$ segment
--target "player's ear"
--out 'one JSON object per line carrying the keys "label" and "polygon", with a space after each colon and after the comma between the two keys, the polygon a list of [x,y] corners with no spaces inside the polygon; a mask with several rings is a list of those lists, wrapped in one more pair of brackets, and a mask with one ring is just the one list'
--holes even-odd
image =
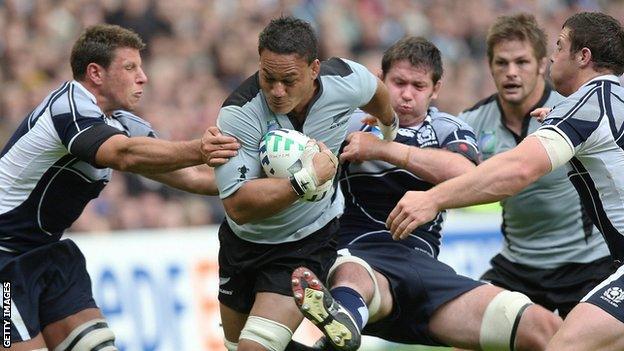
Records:
{"label": "player's ear", "polygon": [[545,57],[538,61],[538,74],[544,76],[546,73],[548,61],[548,57]]}
{"label": "player's ear", "polygon": [[434,84],[433,89],[431,99],[434,100],[438,97],[441,86],[441,80],[439,80]]}
{"label": "player's ear", "polygon": [[317,59],[316,59],[310,64],[312,75],[312,79],[316,79],[318,76],[320,72],[320,61]]}
{"label": "player's ear", "polygon": [[101,85],[103,82],[105,71],[105,70],[101,65],[91,62],[93,63],[89,63],[86,69],[85,75],[85,79],[88,80],[92,81],[95,85]]}

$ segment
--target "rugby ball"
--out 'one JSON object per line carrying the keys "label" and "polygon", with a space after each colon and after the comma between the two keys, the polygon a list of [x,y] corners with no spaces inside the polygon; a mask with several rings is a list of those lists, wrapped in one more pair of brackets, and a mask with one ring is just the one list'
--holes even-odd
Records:
{"label": "rugby ball", "polygon": [[259,148],[260,158],[263,169],[268,177],[284,178],[289,177],[301,169],[302,165],[300,159],[306,145],[310,138],[298,131],[286,129],[276,129],[265,134],[260,143]]}
{"label": "rugby ball", "polygon": [[[301,169],[302,165],[300,158],[310,138],[303,134],[297,131],[288,129],[276,129],[265,134],[260,143],[259,150],[261,164],[265,172],[268,177],[283,178],[289,177]],[[317,187],[315,192],[307,194],[302,197],[303,201],[314,202],[319,201],[330,195],[333,191],[333,180],[330,180],[325,183]],[[320,151],[316,145],[317,151]]]}

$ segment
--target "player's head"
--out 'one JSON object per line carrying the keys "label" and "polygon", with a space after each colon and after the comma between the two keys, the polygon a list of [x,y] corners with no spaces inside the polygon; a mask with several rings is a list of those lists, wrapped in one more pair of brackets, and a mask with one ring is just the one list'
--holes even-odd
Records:
{"label": "player's head", "polygon": [[573,15],[566,20],[559,35],[556,48],[551,57],[551,77],[558,91],[566,96],[578,89],[579,85],[584,83],[584,72],[621,75],[624,71],[624,31],[620,22],[611,16],[602,13],[592,12],[584,12]]}
{"label": "player's head", "polygon": [[313,97],[315,90],[315,81],[319,73],[320,65],[318,58],[318,43],[312,27],[307,22],[291,17],[280,17],[273,20],[260,32],[258,50],[260,55],[259,72],[259,80],[261,88],[266,97],[268,105],[273,112],[284,114],[291,112],[294,108],[304,108]]}
{"label": "player's head", "polygon": [[443,69],[440,51],[434,44],[421,37],[406,37],[398,41],[385,51],[382,60],[382,79],[388,88],[393,108],[398,114],[402,124],[408,123],[412,121],[416,122],[425,117],[431,101],[437,98],[441,83]]}
{"label": "player's head", "polygon": [[70,62],[74,79],[87,85],[90,89],[94,89],[98,98],[98,103],[105,113],[117,109],[133,110],[142,95],[143,84],[147,82],[147,78],[142,69],[140,52],[145,46],[140,37],[133,31],[114,25],[101,24],[92,26],[86,29],[75,43],[72,49]]}
{"label": "player's head", "polygon": [[546,34],[538,25],[533,15],[523,13],[509,16],[500,16],[489,29],[487,36],[487,52],[490,70],[500,98],[502,102],[516,105],[520,105],[528,100],[537,100],[541,97],[544,84],[544,75],[547,67],[546,50]]}

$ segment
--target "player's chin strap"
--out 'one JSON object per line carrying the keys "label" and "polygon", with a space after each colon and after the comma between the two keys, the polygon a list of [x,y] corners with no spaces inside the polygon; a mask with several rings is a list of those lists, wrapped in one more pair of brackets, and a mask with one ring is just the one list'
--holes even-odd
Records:
{"label": "player's chin strap", "polygon": [[108,327],[107,322],[103,319],[94,319],[83,324],[75,328],[53,351],[91,351],[95,350],[102,351],[115,351],[119,350],[114,345],[114,334]]}
{"label": "player's chin strap", "polygon": [[521,317],[524,312],[533,302],[525,295],[518,292],[502,291],[492,299],[486,308],[481,324],[480,337],[480,343],[482,350],[487,351],[514,350],[516,335]]}
{"label": "player's chin strap", "polygon": [[379,119],[377,125],[382,134],[385,141],[393,141],[395,138],[397,134],[399,127],[399,122],[398,115],[393,110],[393,120],[391,124],[390,125],[386,125],[382,123]]}

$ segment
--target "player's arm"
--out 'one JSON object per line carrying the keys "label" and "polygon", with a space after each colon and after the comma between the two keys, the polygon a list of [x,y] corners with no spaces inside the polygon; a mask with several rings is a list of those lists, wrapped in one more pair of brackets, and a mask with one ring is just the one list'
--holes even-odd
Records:
{"label": "player's arm", "polygon": [[134,137],[130,138],[121,134],[116,134],[107,139],[99,146],[95,155],[95,164],[101,167],[109,167],[117,170],[143,174],[168,172],[205,163],[200,149],[201,145],[200,140],[174,142],[148,137]]}
{"label": "player's arm", "polygon": [[[302,188],[296,184],[295,179],[291,178],[263,178],[246,181],[233,195],[223,199],[224,208],[230,217],[238,224],[242,224],[270,217],[285,209],[301,197],[304,193]],[[309,174],[314,174],[309,181],[314,182],[316,187],[332,179],[336,172],[337,161],[329,149],[323,143],[318,143],[320,150],[313,155],[311,164],[307,168],[305,160],[303,164]]]}
{"label": "player's arm", "polygon": [[381,122],[378,125],[383,135],[385,140],[393,140],[399,125],[398,117],[392,108],[389,93],[384,83],[378,78],[376,78],[377,86],[374,94],[368,103],[361,107],[362,110],[377,118]]}
{"label": "player's arm", "polygon": [[193,167],[189,167],[174,171],[165,173],[143,174],[142,175],[149,178],[177,189],[193,193],[205,195],[218,195],[218,189],[216,183],[214,169],[206,164]]}
{"label": "player's arm", "polygon": [[517,193],[533,182],[560,165],[568,161],[574,154],[574,149],[561,136],[553,132],[546,138],[535,135],[529,136],[514,149],[497,155],[482,163],[472,171],[442,183],[426,192],[407,192],[390,214],[386,223],[395,239],[401,239],[407,236],[415,227],[432,219],[441,210],[497,201]]}
{"label": "player's arm", "polygon": [[442,149],[426,148],[415,147],[396,142],[389,142],[381,140],[371,133],[365,132],[353,132],[346,138],[347,144],[340,156],[341,161],[361,162],[368,160],[381,160],[407,170],[430,183],[435,184],[460,175],[474,168],[475,164],[465,157],[457,153]]}

